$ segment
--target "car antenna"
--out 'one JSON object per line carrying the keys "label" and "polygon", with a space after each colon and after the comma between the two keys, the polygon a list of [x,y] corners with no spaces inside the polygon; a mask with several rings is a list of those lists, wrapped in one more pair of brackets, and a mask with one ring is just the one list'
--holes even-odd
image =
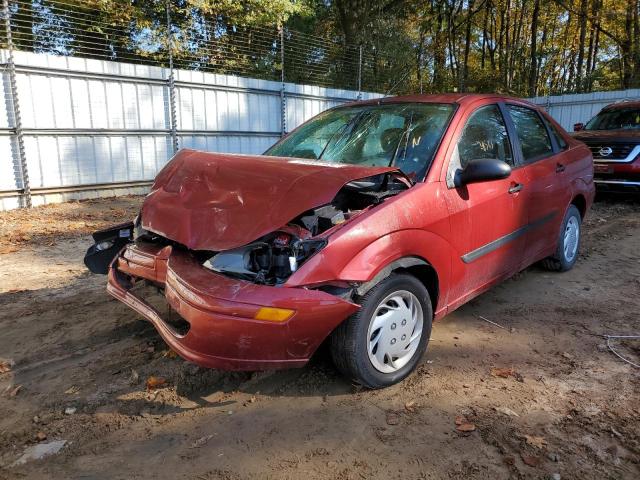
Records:
{"label": "car antenna", "polygon": [[410,72],[409,68],[402,77],[386,92],[382,98],[384,98],[388,97],[391,92],[407,77]]}

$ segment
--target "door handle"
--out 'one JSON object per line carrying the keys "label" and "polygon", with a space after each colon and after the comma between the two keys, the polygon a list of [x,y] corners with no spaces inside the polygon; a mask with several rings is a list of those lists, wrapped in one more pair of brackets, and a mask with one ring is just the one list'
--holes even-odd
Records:
{"label": "door handle", "polygon": [[508,193],[513,194],[518,192],[522,190],[524,186],[524,185],[520,183],[516,183],[509,188]]}
{"label": "door handle", "polygon": [[561,164],[562,163],[557,163],[556,168],[556,173],[560,173],[564,172],[566,168],[565,165]]}

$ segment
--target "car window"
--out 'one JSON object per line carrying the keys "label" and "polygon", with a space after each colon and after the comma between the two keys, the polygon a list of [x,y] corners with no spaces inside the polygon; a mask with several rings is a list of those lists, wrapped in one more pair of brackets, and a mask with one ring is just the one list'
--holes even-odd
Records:
{"label": "car window", "polygon": [[640,129],[640,109],[636,108],[619,108],[604,110],[600,112],[587,123],[584,130],[604,130],[627,129]]}
{"label": "car window", "polygon": [[[374,120],[374,116],[369,117],[368,121],[371,125],[371,130],[365,138],[362,149],[358,152],[362,161],[369,161],[373,164],[379,159],[384,159],[388,164],[388,155],[395,152],[405,129],[406,117],[399,112],[388,111],[390,112],[381,112],[378,118]],[[330,144],[330,147],[341,149],[342,145],[338,146],[341,142],[334,144]],[[328,148],[326,152],[328,156],[332,156],[332,149]]]}
{"label": "car window", "polygon": [[514,165],[512,152],[504,120],[498,105],[489,105],[480,108],[471,115],[458,142],[458,151],[460,168],[464,168],[471,160],[480,159],[499,159],[512,166]]}
{"label": "car window", "polygon": [[558,145],[561,150],[565,150],[568,146],[568,145],[563,136],[552,122],[547,121],[546,123],[550,128],[551,133],[552,135],[555,139]]}
{"label": "car window", "polygon": [[451,113],[450,109],[440,108],[431,108],[428,115],[414,114],[411,119],[410,126],[407,131],[405,141],[401,143],[396,156],[395,166],[407,174],[415,181],[424,178],[439,144]]}
{"label": "car window", "polygon": [[[283,156],[310,159],[314,160],[319,159],[329,142],[342,130],[346,129],[356,116],[363,112],[358,109],[346,109],[337,113],[327,112],[321,114],[316,117],[316,121],[310,122],[302,126],[268,151],[267,154],[277,156]],[[297,142],[286,141],[294,136]]]}
{"label": "car window", "polygon": [[513,105],[508,105],[507,107],[514,123],[517,136],[519,140],[522,151],[523,158],[525,163],[531,162],[539,158],[549,155],[553,153],[551,142],[546,128],[542,120],[537,112],[529,108]]}
{"label": "car window", "polygon": [[455,109],[453,104],[412,103],[382,104],[358,105],[334,109],[321,114],[299,128],[266,151],[264,155],[302,158],[332,163],[341,163],[368,166],[395,166],[415,181],[423,180],[444,132]]}

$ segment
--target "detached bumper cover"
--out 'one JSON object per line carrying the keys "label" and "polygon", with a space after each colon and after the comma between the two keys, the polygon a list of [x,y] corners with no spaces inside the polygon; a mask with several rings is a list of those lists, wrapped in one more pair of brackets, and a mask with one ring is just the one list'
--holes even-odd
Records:
{"label": "detached bumper cover", "polygon": [[[188,252],[174,250],[170,247],[140,244],[127,246],[112,263],[109,273],[108,292],[142,315],[152,323],[169,346],[185,359],[205,367],[229,370],[254,370],[297,367],[303,366],[326,337],[342,320],[356,311],[359,306],[321,291],[295,288],[263,286],[240,280],[232,279],[205,269]],[[130,290],[137,279],[145,279],[165,287],[165,295],[170,307],[189,323],[188,332],[183,335],[161,317],[160,312]],[[285,322],[258,321],[253,318],[262,306],[295,310],[295,314]]]}

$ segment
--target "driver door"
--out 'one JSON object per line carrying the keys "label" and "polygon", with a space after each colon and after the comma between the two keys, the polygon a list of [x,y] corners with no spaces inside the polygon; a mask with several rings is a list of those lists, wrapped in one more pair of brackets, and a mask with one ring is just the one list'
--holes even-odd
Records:
{"label": "driver door", "polygon": [[[468,118],[462,130],[450,159],[446,178],[448,187],[445,194],[451,221],[452,244],[457,254],[452,262],[453,280],[452,309],[489,287],[492,283],[515,273],[520,269],[524,259],[525,235],[528,216],[525,203],[526,188],[528,181],[526,169],[518,168],[501,107],[497,103],[478,107]],[[513,167],[509,178],[468,184],[457,188],[452,183],[456,171],[465,167],[469,161],[482,158],[499,159]]]}

